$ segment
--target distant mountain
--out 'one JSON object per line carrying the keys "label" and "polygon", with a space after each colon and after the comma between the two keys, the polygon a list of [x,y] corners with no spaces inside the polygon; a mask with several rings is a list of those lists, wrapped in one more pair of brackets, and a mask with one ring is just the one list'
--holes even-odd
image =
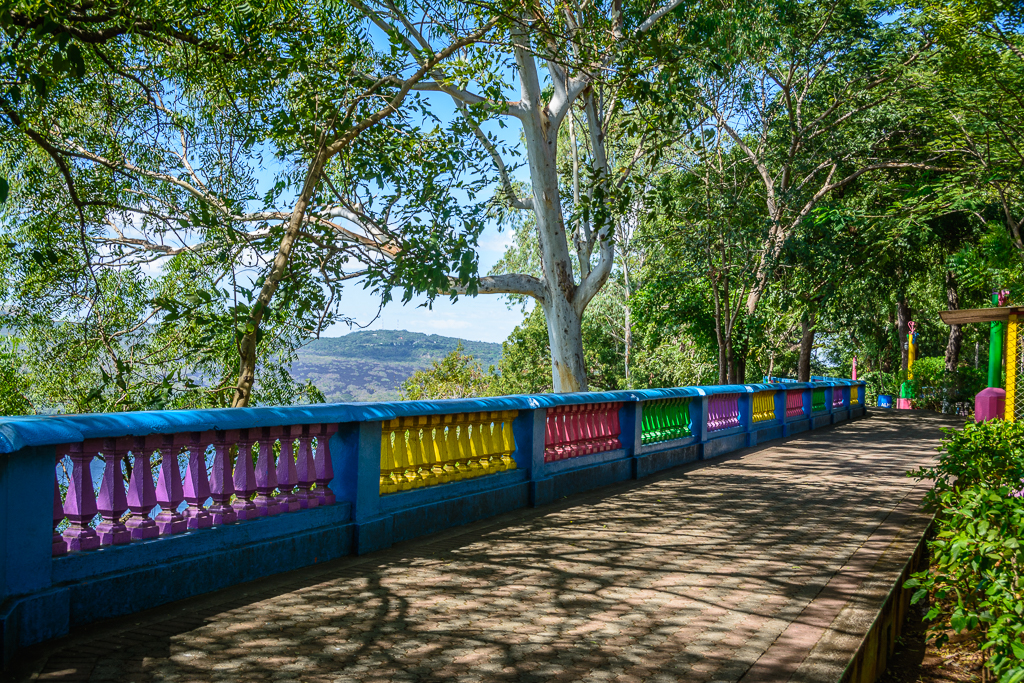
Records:
{"label": "distant mountain", "polygon": [[444,336],[392,330],[356,331],[342,337],[322,338],[314,341],[300,350],[291,370],[293,377],[304,382],[309,378],[322,391],[330,402],[396,400],[400,398],[399,388],[402,382],[416,371],[429,368],[432,364],[452,352],[461,340],[465,352],[474,356],[486,370],[490,365],[497,365],[501,356],[501,344],[464,340]]}

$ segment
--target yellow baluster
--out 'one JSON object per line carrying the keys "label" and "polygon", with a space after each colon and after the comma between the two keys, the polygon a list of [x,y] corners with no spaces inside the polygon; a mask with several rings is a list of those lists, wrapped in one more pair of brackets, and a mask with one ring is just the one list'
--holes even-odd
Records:
{"label": "yellow baluster", "polygon": [[482,439],[485,453],[492,472],[505,471],[505,463],[501,460],[502,451],[501,436],[500,432],[501,424],[500,412],[489,412],[481,414],[484,417]]}
{"label": "yellow baluster", "polygon": [[517,415],[518,411],[503,411],[501,414],[502,421],[501,426],[502,448],[502,459],[506,466],[507,470],[516,469],[516,464],[512,455],[515,450],[515,442],[512,427],[513,420]]}
{"label": "yellow baluster", "polygon": [[424,429],[424,448],[428,456],[428,466],[430,470],[432,483],[445,483],[447,479],[442,464],[442,460],[440,452],[439,441],[443,436],[443,428],[440,415],[428,416],[427,423]]}
{"label": "yellow baluster", "polygon": [[394,452],[396,468],[395,472],[399,491],[410,490],[413,486],[410,476],[410,469],[411,465],[408,438],[408,426],[406,418],[396,418],[397,426],[395,432],[394,447]]}
{"label": "yellow baluster", "polygon": [[393,480],[392,476],[396,466],[392,444],[393,434],[393,426],[394,420],[382,423],[380,479],[380,493],[384,494],[396,492],[398,490],[397,483]]}
{"label": "yellow baluster", "polygon": [[464,474],[467,478],[481,475],[481,469],[480,464],[476,461],[472,442],[471,441],[471,431],[468,413],[456,416],[459,428],[458,438],[460,459],[458,464],[464,468]]}
{"label": "yellow baluster", "polygon": [[466,469],[460,465],[460,445],[458,439],[458,431],[457,416],[451,415],[445,415],[446,432],[445,436],[448,455],[448,459],[445,465],[446,471],[450,471],[451,481],[457,481],[464,479],[466,475]]}

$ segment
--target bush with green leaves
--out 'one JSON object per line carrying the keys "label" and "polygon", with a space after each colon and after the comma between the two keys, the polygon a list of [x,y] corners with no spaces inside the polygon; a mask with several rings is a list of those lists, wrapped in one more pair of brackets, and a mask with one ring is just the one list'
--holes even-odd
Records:
{"label": "bush with green leaves", "polygon": [[916,589],[911,601],[915,603],[930,597],[931,605],[925,619],[933,623],[928,628],[939,646],[948,641],[948,632],[977,631],[982,649],[987,653],[986,667],[1003,683],[1024,682],[1024,489],[1024,424],[996,420],[983,423],[968,423],[963,430],[948,430],[940,450],[944,451],[937,466],[911,472],[913,476],[935,480],[935,488],[926,495],[926,504],[937,509],[935,539],[928,542],[933,560],[930,569],[914,574],[904,587]]}
{"label": "bush with green leaves", "polygon": [[974,396],[984,387],[985,377],[981,370],[969,367],[960,367],[952,372],[946,370],[944,357],[919,358],[914,364],[912,386],[914,394],[914,407],[941,412],[954,412],[957,404],[973,404]]}

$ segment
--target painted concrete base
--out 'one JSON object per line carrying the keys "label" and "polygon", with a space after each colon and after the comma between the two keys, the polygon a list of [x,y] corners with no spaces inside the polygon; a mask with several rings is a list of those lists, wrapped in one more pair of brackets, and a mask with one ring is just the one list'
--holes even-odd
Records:
{"label": "painted concrete base", "polygon": [[[626,457],[623,451],[623,457],[606,462],[567,470],[530,483],[530,501],[533,506],[543,505],[561,498],[633,478],[633,467],[632,458]],[[562,461],[568,463],[572,461]]]}
{"label": "painted concrete base", "polygon": [[981,422],[993,419],[1003,419],[1005,415],[1005,390],[998,388],[994,388],[990,387],[983,390],[976,395],[975,402],[975,416],[976,422]]}
{"label": "painted concrete base", "polygon": [[238,546],[157,562],[145,567],[132,566],[128,569],[66,582],[44,592],[8,601],[0,611],[0,632],[2,636],[4,661],[8,660],[17,649],[67,634],[69,628],[112,617],[133,613],[178,600],[352,554],[353,524],[345,522]]}
{"label": "painted concrete base", "polygon": [[911,399],[903,398],[897,398],[896,404],[897,402],[896,408],[902,410],[912,410],[912,404]]}

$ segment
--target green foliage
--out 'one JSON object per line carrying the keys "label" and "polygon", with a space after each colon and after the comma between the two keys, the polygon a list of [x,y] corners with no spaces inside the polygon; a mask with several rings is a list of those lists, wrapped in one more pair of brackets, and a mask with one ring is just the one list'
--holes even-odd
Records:
{"label": "green foliage", "polygon": [[979,424],[970,423],[962,430],[948,430],[941,448],[943,452],[938,465],[911,474],[935,480],[936,488],[927,495],[927,503],[938,507],[936,538],[928,543],[932,556],[932,568],[915,574],[904,586],[916,589],[911,601],[916,602],[930,597],[932,605],[925,619],[933,622],[930,629],[939,646],[945,642],[948,628],[956,632],[977,630],[989,667],[1001,683],[1017,683],[1024,679],[1024,478],[1024,424],[993,421]]}
{"label": "green foliage", "polygon": [[24,373],[21,360],[13,349],[1,349],[0,354],[0,415],[8,416],[33,414],[35,410],[29,397],[30,385],[28,376]]}
{"label": "green foliage", "polygon": [[493,366],[486,373],[472,355],[466,354],[460,341],[456,349],[439,361],[433,363],[430,369],[416,372],[403,383],[401,388],[403,400],[422,400],[468,398],[494,395],[497,378]]}
{"label": "green foliage", "polygon": [[957,404],[967,404],[972,411],[974,396],[985,386],[987,375],[980,370],[969,367],[959,367],[953,372],[946,372],[944,357],[917,358],[913,366],[913,379],[911,383],[914,396],[914,407],[941,412],[953,412],[953,407]]}

